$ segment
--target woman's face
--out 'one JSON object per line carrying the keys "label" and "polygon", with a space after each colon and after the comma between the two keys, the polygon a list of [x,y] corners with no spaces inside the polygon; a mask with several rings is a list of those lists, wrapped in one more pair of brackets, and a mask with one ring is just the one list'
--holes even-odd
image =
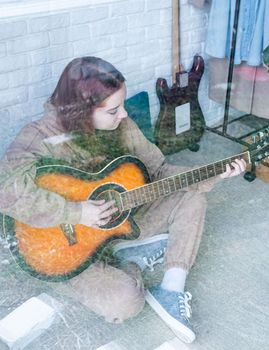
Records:
{"label": "woman's face", "polygon": [[126,97],[126,87],[124,83],[123,83],[121,88],[113,94],[104,100],[100,106],[95,109],[92,115],[92,124],[95,129],[104,130],[112,130],[116,129],[119,125],[122,119],[127,118],[127,113],[124,107],[124,101]]}

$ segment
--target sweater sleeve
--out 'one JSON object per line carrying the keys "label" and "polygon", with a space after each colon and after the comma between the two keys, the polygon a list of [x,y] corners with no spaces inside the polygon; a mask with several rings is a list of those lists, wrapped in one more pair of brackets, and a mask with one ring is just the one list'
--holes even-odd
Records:
{"label": "sweater sleeve", "polygon": [[81,214],[81,203],[68,201],[63,197],[53,192],[38,187],[35,182],[36,174],[36,164],[44,152],[42,144],[40,141],[40,132],[35,128],[30,126],[23,129],[9,148],[1,162],[0,167],[0,210],[2,213],[10,216],[17,220],[35,227],[52,227],[64,223],[75,224],[79,222]]}
{"label": "sweater sleeve", "polygon": [[[149,173],[152,182],[163,178],[181,173],[187,171],[192,169],[187,167],[182,167],[175,165],[170,164],[166,161],[165,157],[159,148],[148,140],[146,138],[136,124],[129,118],[127,118],[124,124],[123,131],[123,135],[124,141],[131,154],[139,158],[145,165]],[[219,176],[216,177],[182,189],[185,191],[190,191],[207,192],[211,190],[221,179]]]}

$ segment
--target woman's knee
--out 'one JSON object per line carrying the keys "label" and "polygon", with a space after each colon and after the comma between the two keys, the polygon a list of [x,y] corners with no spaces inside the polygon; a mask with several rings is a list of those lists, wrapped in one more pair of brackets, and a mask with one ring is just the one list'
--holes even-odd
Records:
{"label": "woman's knee", "polygon": [[195,202],[200,204],[200,205],[204,207],[207,206],[207,198],[206,193],[202,192],[196,192],[192,193],[193,195],[193,197],[192,197]]}
{"label": "woman's knee", "polygon": [[130,318],[135,316],[140,313],[144,306],[145,302],[144,292],[143,288],[139,287],[134,280],[130,278],[131,281],[126,280],[124,283],[121,283],[120,291],[117,286],[113,291],[113,287],[111,290],[107,300],[106,301],[99,310],[99,314],[103,316],[107,322],[120,323]]}
{"label": "woman's knee", "polygon": [[197,208],[206,208],[207,206],[207,198],[206,193],[194,191],[190,191],[185,194],[182,202],[180,202],[180,206],[187,207],[193,207],[193,206]]}
{"label": "woman's knee", "polygon": [[144,289],[141,281],[128,275],[123,271],[110,266],[105,267],[101,264],[99,264],[92,269],[87,270],[77,277],[77,281],[71,283],[80,302],[87,306],[92,311],[99,315],[104,317],[107,322],[119,323],[138,314],[143,309],[145,301],[144,294]]}

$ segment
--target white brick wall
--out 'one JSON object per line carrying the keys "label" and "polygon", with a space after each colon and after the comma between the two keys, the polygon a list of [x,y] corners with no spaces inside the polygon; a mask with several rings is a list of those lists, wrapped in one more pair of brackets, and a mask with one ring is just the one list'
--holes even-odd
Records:
{"label": "white brick wall", "polygon": [[[153,122],[158,116],[159,104],[155,91],[155,83],[157,78],[161,76],[171,82],[171,35],[172,19],[171,0],[113,0],[109,1],[94,1],[88,7],[62,9],[61,11],[55,11],[29,14],[23,13],[19,16],[0,19],[0,125],[0,156],[21,127],[28,122],[40,117],[42,113],[42,104],[51,94],[64,67],[72,58],[85,55],[95,55],[103,58],[114,64],[127,78],[128,97],[142,90],[149,92]],[[207,18],[207,11],[198,10],[187,4],[187,0],[181,0],[182,60],[186,68],[190,68],[194,54],[203,52]],[[207,93],[203,91],[201,95],[207,102]],[[213,108],[209,103],[205,102],[206,109]]]}

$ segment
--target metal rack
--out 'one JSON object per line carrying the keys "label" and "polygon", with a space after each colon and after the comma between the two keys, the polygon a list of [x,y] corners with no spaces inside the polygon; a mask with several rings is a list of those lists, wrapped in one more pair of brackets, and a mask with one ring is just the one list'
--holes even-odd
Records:
{"label": "metal rack", "polygon": [[[235,54],[237,33],[239,17],[240,7],[240,0],[236,0],[235,8],[235,12],[233,26],[231,49],[229,61],[228,71],[227,86],[225,102],[224,116],[222,124],[212,127],[206,126],[206,130],[216,133],[231,140],[239,143],[249,148],[250,144],[245,140],[250,137],[251,135],[261,131],[269,125],[268,119],[263,118],[250,114],[246,114],[239,117],[233,119],[229,121],[229,113],[231,94]],[[228,125],[239,121],[242,121],[246,123],[251,125],[254,130],[245,134],[241,135],[237,137],[230,135],[228,131]],[[255,164],[252,164],[252,168],[251,171],[245,174],[245,179],[252,182],[255,178]]]}

